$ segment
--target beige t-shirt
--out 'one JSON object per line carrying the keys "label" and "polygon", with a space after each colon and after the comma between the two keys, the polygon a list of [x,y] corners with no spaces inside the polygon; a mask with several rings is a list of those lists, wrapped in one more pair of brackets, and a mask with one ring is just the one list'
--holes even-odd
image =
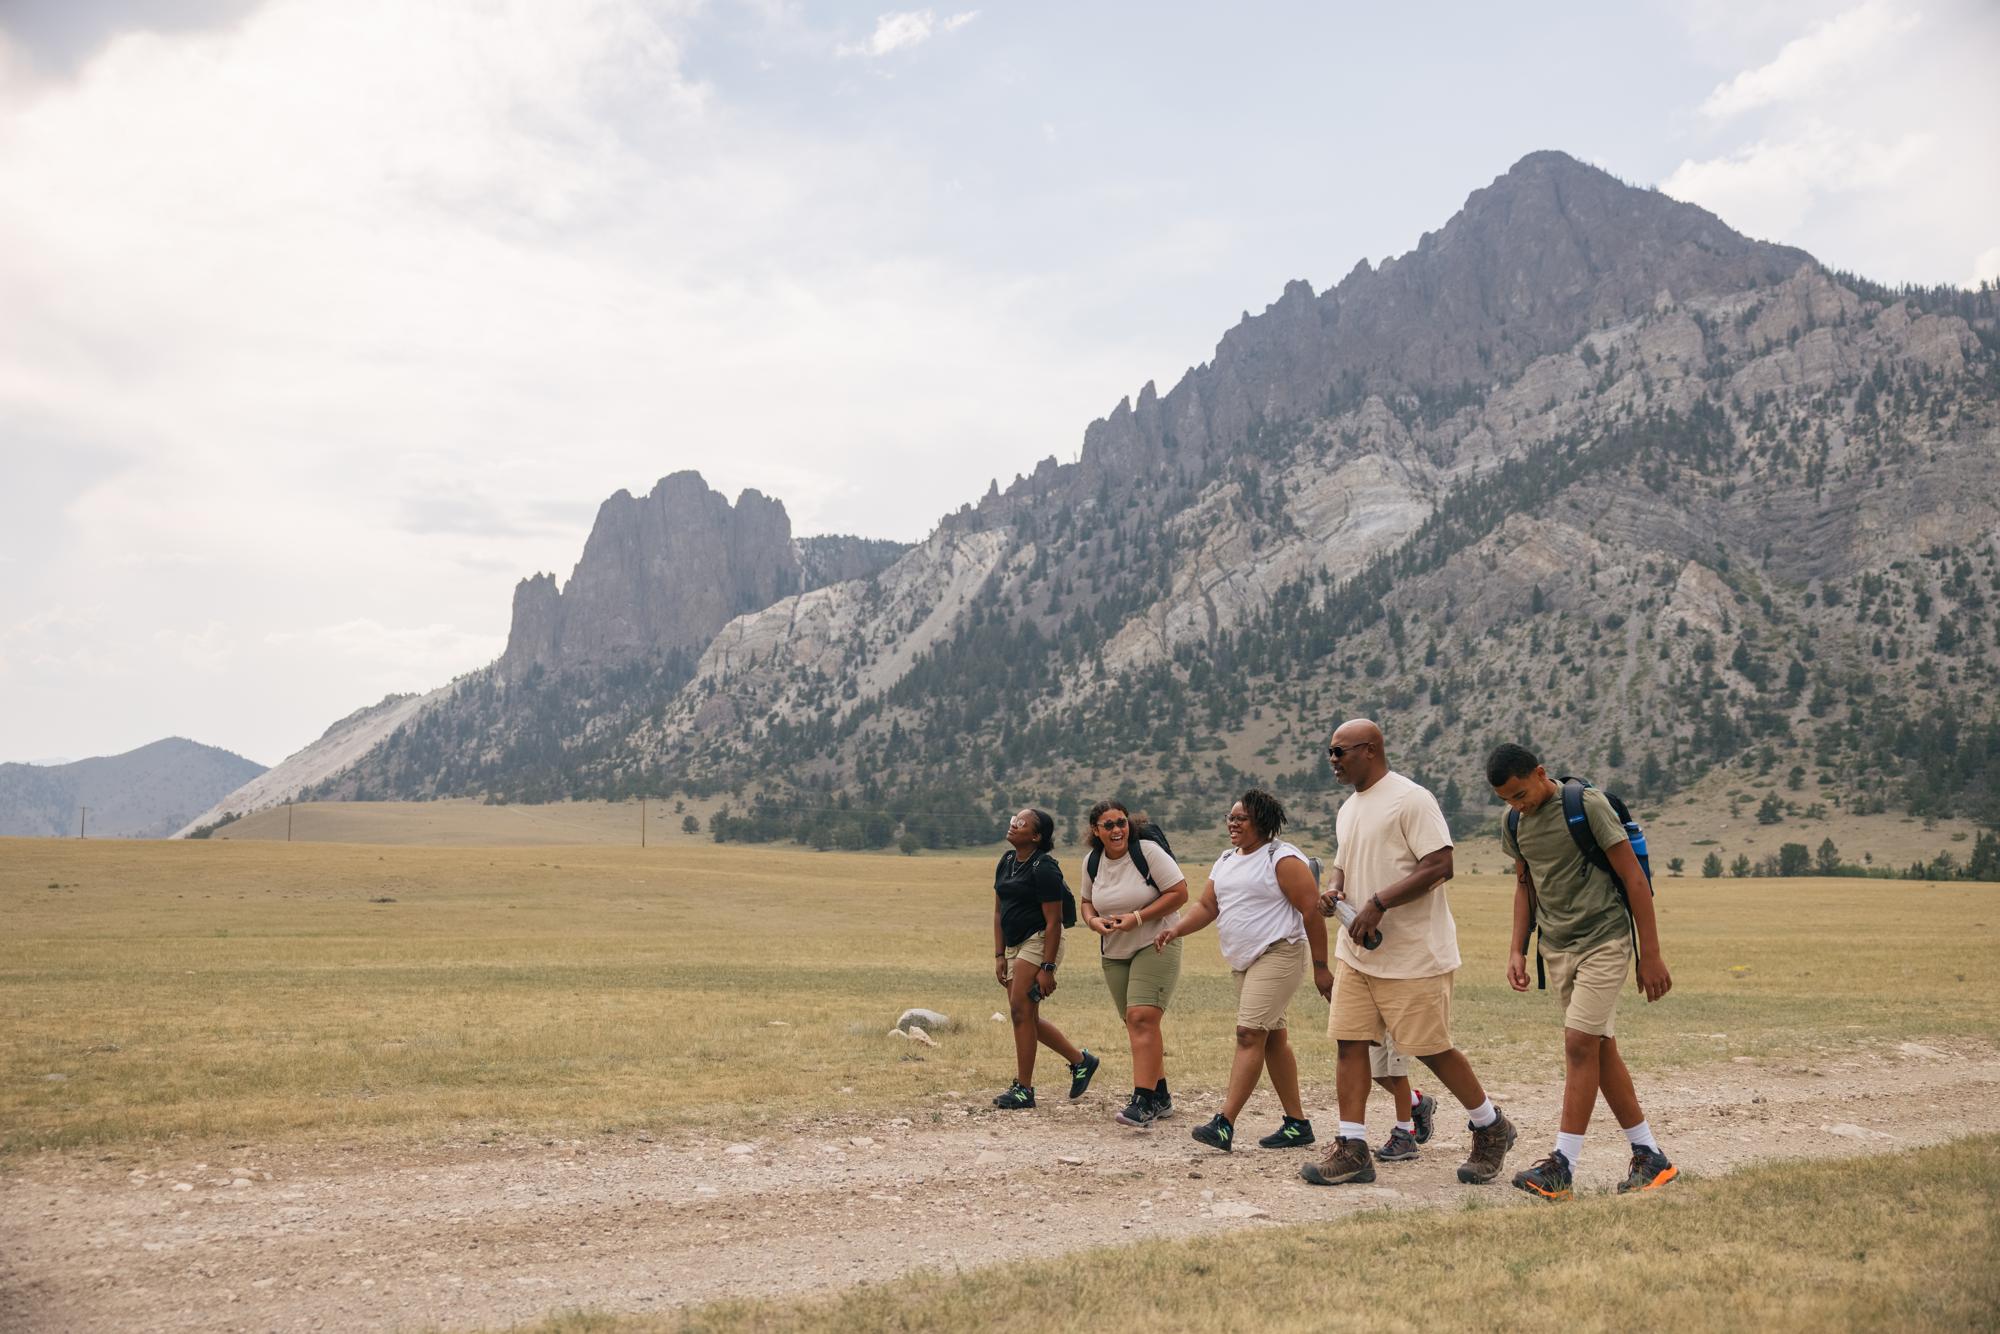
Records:
{"label": "beige t-shirt", "polygon": [[[1160,896],[1138,871],[1130,854],[1116,859],[1101,857],[1097,876],[1093,879],[1088,872],[1088,856],[1084,861],[1082,898],[1090,900],[1099,916],[1142,911]],[[1154,915],[1135,930],[1116,932],[1100,937],[1102,958],[1126,959],[1149,947],[1168,921],[1178,919],[1178,911],[1172,914]],[[1152,840],[1143,840],[1143,852],[1154,881],[1163,893],[1186,880],[1184,874],[1167,851]]]}
{"label": "beige t-shirt", "polygon": [[[1408,778],[1391,770],[1365,791],[1356,792],[1343,803],[1336,816],[1337,848],[1332,865],[1343,872],[1346,898],[1359,909],[1375,893],[1408,876],[1424,856],[1453,844],[1450,832],[1434,795]],[[1445,886],[1441,884],[1419,900],[1389,908],[1381,921],[1382,944],[1372,952],[1355,945],[1344,930],[1336,929],[1336,955],[1357,971],[1384,978],[1419,978],[1457,970],[1461,961]]]}

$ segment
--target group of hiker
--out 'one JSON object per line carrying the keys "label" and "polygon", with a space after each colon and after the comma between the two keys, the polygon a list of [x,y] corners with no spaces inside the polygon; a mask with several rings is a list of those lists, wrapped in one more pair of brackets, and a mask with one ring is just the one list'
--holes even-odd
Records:
{"label": "group of hiker", "polygon": [[[1221,1110],[1191,1132],[1195,1140],[1227,1153],[1235,1148],[1236,1120],[1266,1074],[1283,1110],[1279,1126],[1256,1142],[1264,1149],[1304,1148],[1317,1140],[1304,1108],[1286,1011],[1306,977],[1330,1004],[1329,1036],[1336,1046],[1337,1138],[1299,1174],[1315,1186],[1374,1182],[1377,1164],[1413,1160],[1434,1132],[1436,1099],[1410,1085],[1408,1060],[1415,1058],[1466,1111],[1472,1145],[1456,1176],[1471,1185],[1495,1180],[1519,1132],[1492,1100],[1450,1032],[1453,981],[1461,961],[1446,885],[1453,875],[1453,837],[1434,794],[1389,766],[1381,728],[1361,718],[1335,728],[1326,749],[1336,779],[1354,790],[1335,815],[1336,850],[1322,882],[1319,863],[1281,837],[1287,813],[1272,793],[1246,790],[1227,812],[1228,850],[1216,859],[1196,895],[1161,831],[1115,799],[1091,807],[1080,894],[1073,892],[1053,852],[1054,818],[1032,807],[1015,813],[995,876],[995,980],[1008,989],[1017,1078],[993,1103],[1004,1111],[1034,1108],[1036,1050],[1046,1045],[1068,1064],[1070,1100],[1084,1096],[1102,1063],[1042,1015],[1042,1003],[1057,990],[1071,926],[1095,935],[1103,978],[1130,1040],[1134,1088],[1117,1121],[1142,1128],[1173,1115],[1161,1028],[1181,973],[1182,940],[1213,925],[1237,995],[1234,1055]],[[1528,937],[1536,935],[1536,970],[1562,1007],[1565,1077],[1560,1123],[1549,1155],[1512,1176],[1514,1186],[1550,1200],[1570,1199],[1589,1121],[1600,1092],[1622,1129],[1632,1156],[1619,1192],[1657,1189],[1678,1173],[1653,1136],[1613,1034],[1616,1002],[1630,972],[1649,1003],[1668,993],[1672,978],[1661,954],[1642,834],[1620,802],[1578,779],[1555,780],[1527,748],[1506,743],[1487,758],[1486,780],[1508,809],[1500,842],[1517,879],[1506,975],[1514,991],[1529,990]],[[1371,1081],[1389,1093],[1394,1126],[1379,1146],[1370,1143],[1366,1113]]]}

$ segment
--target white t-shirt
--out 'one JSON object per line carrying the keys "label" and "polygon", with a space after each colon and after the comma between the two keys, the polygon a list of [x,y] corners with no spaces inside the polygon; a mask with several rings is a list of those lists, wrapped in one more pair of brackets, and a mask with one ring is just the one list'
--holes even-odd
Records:
{"label": "white t-shirt", "polygon": [[1217,859],[1210,873],[1218,906],[1217,928],[1221,953],[1233,972],[1244,970],[1272,945],[1280,941],[1303,941],[1306,937],[1303,917],[1284,895],[1277,882],[1276,864],[1288,856],[1306,862],[1304,855],[1290,843],[1275,840],[1246,855],[1232,849]]}
{"label": "white t-shirt", "polygon": [[[1391,770],[1365,791],[1357,791],[1344,802],[1336,815],[1337,848],[1332,865],[1344,873],[1344,895],[1358,910],[1372,895],[1409,875],[1424,856],[1453,844],[1450,832],[1434,795],[1408,778]],[[1371,952],[1355,945],[1344,930],[1336,928],[1336,956],[1358,971],[1383,978],[1420,978],[1455,971],[1461,962],[1445,885],[1441,884],[1423,898],[1388,909],[1381,920],[1382,944]]]}
{"label": "white t-shirt", "polygon": [[[1144,910],[1163,892],[1184,881],[1185,875],[1168,852],[1154,841],[1142,840],[1147,866],[1159,893],[1142,876],[1129,853],[1115,860],[1107,855],[1101,857],[1097,877],[1088,874],[1088,855],[1084,860],[1082,898],[1090,900],[1099,915],[1113,915]],[[1179,918],[1177,912],[1150,918],[1135,930],[1115,932],[1099,938],[1103,958],[1128,959],[1150,946],[1167,921]]]}

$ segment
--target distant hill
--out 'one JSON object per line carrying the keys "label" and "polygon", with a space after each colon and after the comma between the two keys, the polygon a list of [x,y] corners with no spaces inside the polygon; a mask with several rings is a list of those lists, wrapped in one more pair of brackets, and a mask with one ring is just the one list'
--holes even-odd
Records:
{"label": "distant hill", "polygon": [[76,836],[81,808],[89,809],[85,831],[88,837],[156,838],[169,835],[218,798],[265,772],[264,767],[231,752],[173,736],[116,756],[89,758],[59,765],[0,764],[0,836]]}

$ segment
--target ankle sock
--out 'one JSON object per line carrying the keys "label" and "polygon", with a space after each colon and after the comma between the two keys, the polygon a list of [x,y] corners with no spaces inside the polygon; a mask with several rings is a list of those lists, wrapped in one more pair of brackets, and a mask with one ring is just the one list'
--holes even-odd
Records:
{"label": "ankle sock", "polygon": [[1421,1103],[1422,1095],[1420,1091],[1413,1086],[1411,1090],[1410,1105],[1410,1109],[1413,1113]]}
{"label": "ankle sock", "polygon": [[1339,1138],[1344,1139],[1359,1139],[1365,1142],[1367,1138],[1366,1123],[1357,1123],[1340,1120],[1339,1125]]}
{"label": "ankle sock", "polygon": [[1400,1120],[1396,1122],[1396,1128],[1408,1134],[1414,1135],[1415,1126],[1413,1121],[1407,1120]]}
{"label": "ankle sock", "polygon": [[1556,1138],[1556,1148],[1568,1161],[1573,1173],[1579,1165],[1585,1135],[1559,1132]]}
{"label": "ankle sock", "polygon": [[1164,1076],[1159,1079],[1154,1087],[1153,1092],[1155,1096],[1161,1099],[1166,1099],[1170,1096],[1166,1079]]}
{"label": "ankle sock", "polygon": [[1489,1096],[1478,1107],[1468,1109],[1468,1117],[1471,1125],[1475,1128],[1484,1128],[1492,1124],[1498,1117],[1498,1111]]}
{"label": "ankle sock", "polygon": [[1135,1086],[1133,1097],[1135,1101],[1151,1101],[1153,1098],[1153,1091],[1147,1088]]}
{"label": "ankle sock", "polygon": [[1647,1120],[1643,1120],[1632,1127],[1625,1128],[1623,1133],[1634,1148],[1645,1147],[1657,1152],[1659,1147]]}

